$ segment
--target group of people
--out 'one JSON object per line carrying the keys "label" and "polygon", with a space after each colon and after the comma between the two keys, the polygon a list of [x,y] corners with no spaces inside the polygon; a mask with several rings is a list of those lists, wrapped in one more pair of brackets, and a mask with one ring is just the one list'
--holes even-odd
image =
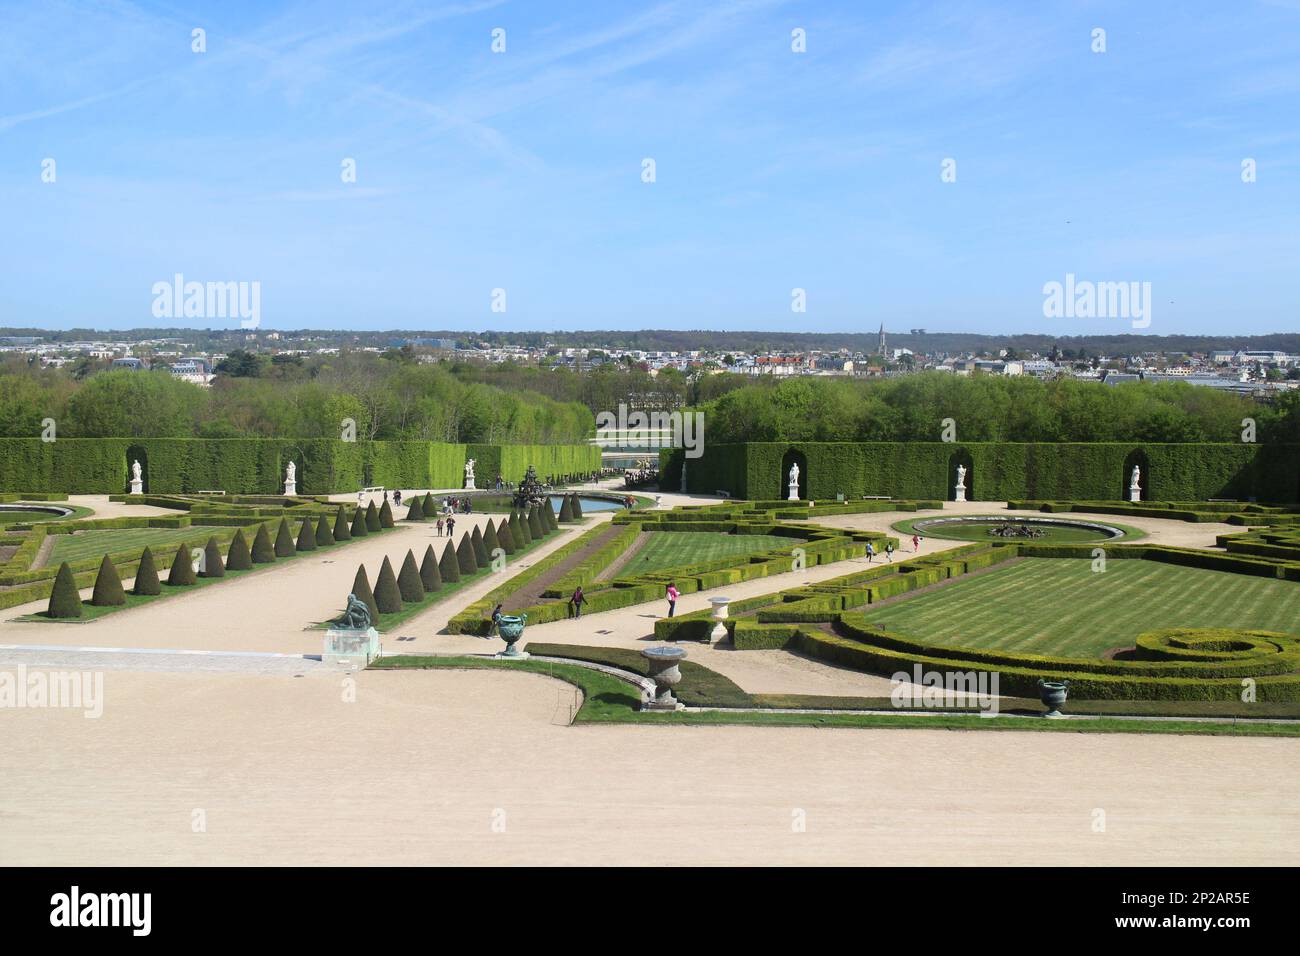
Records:
{"label": "group of people", "polygon": [[[587,600],[580,584],[573,593],[570,599],[570,603],[574,610],[575,619],[581,619],[582,609]],[[673,582],[669,582],[666,588],[665,596],[668,602],[668,612],[667,617],[672,618],[675,613],[675,609],[680,593]],[[494,624],[496,619],[494,616]]]}
{"label": "group of people", "polygon": [[[887,540],[884,552],[888,562],[892,564],[892,556],[895,551],[892,540]],[[866,550],[868,563],[873,563],[876,552],[873,542],[868,541]],[[912,536],[912,549],[913,553],[919,552],[919,547],[922,539],[917,533]]]}
{"label": "group of people", "polygon": [[448,514],[445,518],[441,516],[438,517],[435,525],[436,531],[436,536],[444,536],[445,529],[445,536],[452,537],[456,521],[454,515]]}

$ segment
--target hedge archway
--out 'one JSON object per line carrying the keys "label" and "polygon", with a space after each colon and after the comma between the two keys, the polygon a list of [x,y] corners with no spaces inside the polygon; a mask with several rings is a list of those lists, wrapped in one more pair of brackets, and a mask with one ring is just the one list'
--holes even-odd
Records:
{"label": "hedge archway", "polygon": [[965,500],[970,501],[977,500],[973,462],[971,454],[966,449],[960,449],[949,456],[948,467],[948,477],[946,485],[946,500],[952,501],[956,500],[957,468],[964,465],[965,471],[964,480],[966,491]]}
{"label": "hedge archway", "polygon": [[1152,500],[1152,475],[1149,459],[1145,451],[1141,449],[1136,449],[1128,454],[1125,459],[1121,479],[1121,492],[1118,500],[1129,501],[1132,471],[1135,465],[1140,469],[1140,501]]}
{"label": "hedge archway", "polygon": [[799,469],[798,482],[800,500],[810,500],[810,477],[805,454],[792,448],[786,451],[782,458],[780,479],[778,486],[780,490],[779,498],[786,499],[789,493],[789,475],[792,465],[797,464]]}
{"label": "hedge archway", "polygon": [[133,462],[138,460],[141,466],[142,486],[143,492],[147,494],[150,490],[150,476],[147,450],[144,446],[137,444],[129,445],[126,451],[126,483],[123,491],[129,493],[133,474],[132,469]]}

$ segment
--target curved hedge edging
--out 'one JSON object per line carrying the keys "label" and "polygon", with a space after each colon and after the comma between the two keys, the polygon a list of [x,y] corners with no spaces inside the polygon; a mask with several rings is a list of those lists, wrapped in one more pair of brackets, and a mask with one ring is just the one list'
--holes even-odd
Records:
{"label": "curved hedge edging", "polygon": [[[925,670],[997,673],[1000,693],[1033,697],[1038,692],[1038,679],[1069,680],[1071,695],[1081,699],[1129,699],[1240,700],[1245,680],[1253,681],[1260,701],[1300,701],[1300,640],[1293,636],[1268,632],[1207,629],[1202,640],[1193,629],[1170,632],[1143,635],[1143,644],[1159,646],[1177,638],[1195,644],[1247,643],[1251,653],[1227,659],[1136,661],[1073,659],[955,647],[937,647],[891,634],[869,624],[862,615],[844,614],[834,635],[804,627],[792,639],[793,647],[818,658],[877,673],[907,672],[918,666]],[[1215,658],[1224,655],[1201,651]]]}

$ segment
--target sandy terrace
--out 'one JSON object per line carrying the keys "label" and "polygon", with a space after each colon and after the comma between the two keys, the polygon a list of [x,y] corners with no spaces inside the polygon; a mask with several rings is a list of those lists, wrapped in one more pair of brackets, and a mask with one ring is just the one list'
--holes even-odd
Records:
{"label": "sandy terrace", "polygon": [[[856,864],[886,866],[932,864],[1222,865],[1300,863],[1300,793],[1292,740],[1040,733],[596,726],[564,727],[575,692],[569,685],[537,675],[452,671],[359,674],[354,703],[344,703],[341,678],[106,673],[104,714],[96,721],[67,710],[0,710],[0,864],[84,865],[101,864]],[[1098,809],[1105,814],[1105,832],[1093,832]]]}

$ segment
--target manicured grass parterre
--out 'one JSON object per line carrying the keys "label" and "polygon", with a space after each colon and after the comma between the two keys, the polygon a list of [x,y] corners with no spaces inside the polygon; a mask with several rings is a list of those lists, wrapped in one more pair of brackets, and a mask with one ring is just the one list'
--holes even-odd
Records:
{"label": "manicured grass parterre", "polygon": [[650,531],[646,542],[622,570],[623,575],[662,570],[777,549],[790,549],[803,543],[799,540],[766,534],[744,535],[733,535],[709,532],[676,531],[672,532]]}
{"label": "manicured grass parterre", "polygon": [[1154,627],[1221,627],[1283,631],[1300,630],[1300,583],[1147,561],[1111,560],[1103,573],[1092,571],[1092,560],[1063,558],[1025,559],[865,612],[868,623],[940,646],[987,648],[1064,657],[1095,657],[1110,649],[1131,646],[1138,634]]}
{"label": "manicured grass parterre", "polygon": [[56,567],[62,561],[72,562],[101,556],[106,553],[114,554],[141,549],[146,546],[158,551],[185,541],[194,540],[199,547],[215,532],[228,531],[224,528],[202,527],[180,528],[133,528],[78,531],[74,534],[61,534],[52,536],[53,548],[45,564]]}

